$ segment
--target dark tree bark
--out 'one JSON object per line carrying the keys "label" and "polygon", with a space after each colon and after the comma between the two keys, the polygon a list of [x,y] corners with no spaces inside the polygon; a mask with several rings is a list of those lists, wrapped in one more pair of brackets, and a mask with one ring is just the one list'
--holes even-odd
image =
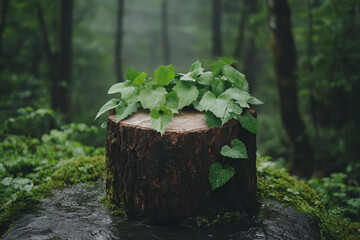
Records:
{"label": "dark tree bark", "polygon": [[212,53],[214,57],[220,57],[222,54],[222,50],[221,31],[221,5],[221,0],[212,0],[212,26],[213,32],[212,30],[213,37],[213,48]]}
{"label": "dark tree bark", "polygon": [[72,72],[72,45],[73,13],[73,0],[61,0],[61,15],[60,38],[60,73],[59,80],[60,80],[57,84],[57,89],[58,89],[56,97],[55,109],[58,108],[65,114],[69,117],[71,108],[71,94]]}
{"label": "dark tree bark", "polygon": [[[245,34],[247,26],[248,16],[253,13],[257,12],[257,0],[243,0],[242,4],[238,26],[238,34],[235,46],[233,57],[236,59],[241,59],[243,56],[243,67],[241,70],[238,65],[239,64],[234,64],[234,67],[245,74],[249,84],[250,91],[254,90],[254,84],[256,76],[256,72],[258,71],[258,62],[257,51],[253,34],[245,41]],[[242,52],[245,44],[246,44],[245,52],[243,55]],[[254,32],[254,29],[251,30]]]}
{"label": "dark tree bark", "polygon": [[247,6],[245,3],[245,1],[242,1],[242,2],[239,21],[238,26],[238,33],[236,41],[234,53],[233,55],[234,59],[240,59],[244,43],[245,32],[247,19],[248,15],[248,11]]}
{"label": "dark tree bark", "polygon": [[164,60],[164,64],[170,64],[170,50],[168,36],[168,23],[167,14],[168,2],[167,0],[163,0],[162,2],[161,13],[161,17],[162,35],[163,48]]}
{"label": "dark tree bark", "polygon": [[1,14],[0,31],[0,58],[2,54],[2,46],[3,34],[5,30],[6,25],[6,21],[8,8],[9,2],[11,0],[3,0],[2,3]]}
{"label": "dark tree bark", "polygon": [[306,133],[304,124],[299,114],[298,109],[297,91],[295,69],[296,71],[296,57],[295,46],[293,38],[290,16],[290,9],[287,0],[269,0],[267,1],[269,13],[269,25],[272,33],[271,38],[271,48],[274,59],[274,65],[278,89],[280,97],[281,111],[282,120],[293,146],[293,152],[290,167],[290,172],[293,174],[304,177],[310,177],[313,170],[313,153],[308,141],[308,137]]}
{"label": "dark tree bark", "polygon": [[[238,121],[232,121],[222,127],[208,128],[205,120],[204,113],[185,111],[175,115],[171,124],[162,137],[150,126],[148,111],[141,111],[116,125],[115,115],[111,113],[108,118],[107,125],[106,157],[107,161],[106,191],[112,202],[119,206],[124,207],[129,218],[147,222],[175,221],[185,217],[199,215],[204,216],[215,215],[225,211],[244,210],[248,211],[256,207],[256,136],[250,133],[241,127]],[[233,138],[239,138],[246,145],[249,159],[226,159],[235,168],[235,175],[229,182],[212,192],[208,178],[210,165],[214,162],[220,162],[223,158],[220,153],[222,145],[229,145]],[[255,116],[253,109],[251,113]]]}
{"label": "dark tree bark", "polygon": [[126,0],[118,0],[117,23],[116,21],[116,25],[115,42],[115,70],[118,83],[123,81],[122,62],[122,50],[123,30],[123,25],[124,5],[124,1]]}
{"label": "dark tree bark", "polygon": [[73,7],[73,0],[61,0],[60,21],[60,38],[59,43],[60,49],[54,50],[51,48],[50,35],[45,23],[43,11],[40,2],[35,2],[40,31],[41,31],[45,55],[47,62],[47,76],[50,81],[49,88],[51,96],[52,107],[63,114],[66,120],[69,120],[71,105],[71,93],[70,89],[72,81],[72,29]]}

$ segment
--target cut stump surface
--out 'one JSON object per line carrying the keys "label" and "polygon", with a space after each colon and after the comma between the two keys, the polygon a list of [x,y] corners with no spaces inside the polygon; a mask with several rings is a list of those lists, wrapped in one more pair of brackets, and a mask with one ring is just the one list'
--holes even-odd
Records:
{"label": "cut stump surface", "polygon": [[[107,124],[107,134],[106,147],[107,167],[106,190],[112,202],[125,208],[126,213],[130,219],[139,220],[143,222],[154,222],[176,220],[191,216],[204,216],[215,215],[225,211],[248,210],[255,208],[256,204],[256,136],[241,127],[238,121],[232,120],[222,127],[208,128],[204,113],[195,111],[182,111],[174,116],[173,120],[162,137],[151,125],[149,112],[142,110],[117,124],[114,113],[109,114]],[[249,159],[225,159],[235,168],[235,176],[223,186],[212,192],[208,177],[210,165],[215,162],[222,162],[223,157],[220,153],[222,146],[231,144],[231,141],[236,138],[240,140],[246,145]],[[254,116],[255,110],[247,110]]]}

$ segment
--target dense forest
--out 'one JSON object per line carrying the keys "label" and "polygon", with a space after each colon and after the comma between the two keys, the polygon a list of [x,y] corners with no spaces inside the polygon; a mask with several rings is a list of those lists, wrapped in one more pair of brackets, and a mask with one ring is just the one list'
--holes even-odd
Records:
{"label": "dense forest", "polygon": [[360,125],[360,73],[358,65],[360,61],[360,2],[356,0],[307,0],[303,1],[287,0],[210,0],[186,1],[164,0],[68,0],[56,1],[34,0],[0,0],[0,7],[0,179],[0,197],[2,210],[30,192],[36,197],[39,191],[34,188],[41,183],[46,182],[62,161],[77,156],[104,156],[105,130],[100,127],[106,117],[94,122],[94,118],[100,107],[109,99],[107,92],[111,85],[126,80],[126,73],[129,68],[142,72],[152,72],[160,65],[172,64],[177,72],[184,73],[192,63],[199,59],[203,66],[209,68],[218,57],[226,57],[233,60],[232,66],[244,73],[249,84],[250,92],[265,104],[256,106],[259,126],[257,145],[259,156],[270,156],[268,162],[278,169],[285,168],[291,174],[303,180],[319,194],[332,217],[349,221],[360,221]]}

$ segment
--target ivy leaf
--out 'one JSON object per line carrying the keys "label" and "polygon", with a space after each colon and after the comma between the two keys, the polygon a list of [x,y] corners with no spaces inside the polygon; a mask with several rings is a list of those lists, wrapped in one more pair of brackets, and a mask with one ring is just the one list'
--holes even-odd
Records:
{"label": "ivy leaf", "polygon": [[199,104],[201,105],[203,109],[207,111],[211,109],[214,104],[215,106],[216,102],[216,95],[213,93],[209,91],[205,93],[202,98]]}
{"label": "ivy leaf", "polygon": [[199,103],[203,109],[207,111],[211,111],[215,116],[221,119],[223,118],[227,110],[227,106],[230,102],[229,97],[230,96],[222,94],[219,98],[216,98],[215,94],[209,91],[204,94],[204,95]]}
{"label": "ivy leaf", "polygon": [[173,91],[172,91],[166,95],[166,108],[171,110],[173,114],[176,113],[178,113],[178,106],[179,100],[176,93]]}
{"label": "ivy leaf", "polygon": [[249,104],[244,100],[241,99],[235,102],[241,107],[244,108],[250,108]]}
{"label": "ivy leaf", "polygon": [[201,62],[198,60],[192,64],[190,68],[191,76],[191,77],[195,79],[196,77],[197,79],[197,76],[203,73],[204,68],[201,67]]}
{"label": "ivy leaf", "polygon": [[222,94],[216,99],[216,103],[209,109],[214,113],[215,116],[222,119],[227,116],[224,115],[227,113],[228,104],[230,103],[230,99],[228,95]]}
{"label": "ivy leaf", "polygon": [[136,71],[133,70],[129,68],[127,74],[126,72],[126,77],[127,79],[132,81],[136,79],[140,74],[140,72]]}
{"label": "ivy leaf", "polygon": [[252,117],[252,115],[247,112],[246,112],[241,116],[239,116],[237,117],[241,125],[250,132],[256,134],[258,133],[258,123],[256,118]]}
{"label": "ivy leaf", "polygon": [[131,86],[127,86],[129,87],[125,87],[120,90],[121,96],[121,98],[127,102],[127,103],[131,103],[139,101],[138,100],[139,92],[139,88],[137,87]]}
{"label": "ivy leaf", "polygon": [[234,168],[228,164],[225,164],[224,168],[220,163],[216,162],[210,166],[209,176],[209,180],[211,185],[212,192],[213,191],[222,186],[230,180],[234,175]]}
{"label": "ivy leaf", "polygon": [[235,87],[232,87],[228,89],[223,93],[230,95],[232,99],[237,100],[235,101],[242,100],[246,101],[249,100],[251,97],[251,95],[247,92]]}
{"label": "ivy leaf", "polygon": [[231,149],[230,147],[226,145],[222,147],[221,152],[221,153],[223,156],[237,159],[248,159],[247,152],[245,145],[239,140],[237,139],[233,139],[231,143]]}
{"label": "ivy leaf", "polygon": [[256,105],[263,104],[265,104],[263,102],[254,97],[250,97],[247,101],[248,103]]}
{"label": "ivy leaf", "polygon": [[124,81],[126,82],[117,83],[110,87],[109,91],[108,89],[108,94],[112,94],[121,92],[124,87],[132,86],[131,85],[131,81]]}
{"label": "ivy leaf", "polygon": [[223,76],[224,76],[232,83],[239,88],[243,90],[244,90],[243,88],[246,81],[245,79],[245,75],[236,70],[236,69],[229,65],[225,65],[223,68],[223,72],[222,70]]}
{"label": "ivy leaf", "polygon": [[173,66],[171,64],[167,66],[165,66],[161,65],[154,73],[156,78],[157,83],[161,86],[168,85],[170,82],[175,76],[175,74]]}
{"label": "ivy leaf", "polygon": [[127,118],[129,116],[133,114],[133,113],[138,111],[139,103],[133,103],[127,106],[125,102],[123,100],[122,103],[117,107],[116,108],[116,116],[115,114],[116,123],[117,123],[122,120]]}
{"label": "ivy leaf", "polygon": [[143,72],[137,76],[134,80],[133,83],[137,85],[139,85],[143,84],[146,78],[147,75],[148,74]]}
{"label": "ivy leaf", "polygon": [[185,74],[180,77],[180,80],[185,81],[195,82],[195,79],[191,76],[191,72],[189,72]]}
{"label": "ivy leaf", "polygon": [[227,64],[231,65],[233,62],[233,60],[229,58],[225,57],[221,57],[218,59],[220,59],[226,63]]}
{"label": "ivy leaf", "polygon": [[159,87],[154,90],[152,88],[148,88],[142,89],[138,98],[141,103],[143,108],[146,109],[151,109],[164,104],[166,100],[165,96],[167,93],[167,92],[164,87]]}
{"label": "ivy leaf", "polygon": [[226,87],[225,86],[225,81],[223,79],[219,78],[215,78],[211,85],[212,88],[212,92],[217,96],[218,96],[224,92]]}
{"label": "ivy leaf", "polygon": [[94,120],[95,120],[104,113],[112,109],[117,107],[120,103],[119,99],[118,99],[115,98],[110,100],[101,107]]}
{"label": "ivy leaf", "polygon": [[173,89],[173,91],[177,94],[179,101],[178,105],[178,109],[182,109],[185,106],[187,106],[197,99],[199,92],[195,86],[192,83],[184,81],[179,81]]}
{"label": "ivy leaf", "polygon": [[199,84],[204,85],[211,85],[213,83],[214,79],[213,73],[211,72],[205,72],[203,73],[196,79]]}
{"label": "ivy leaf", "polygon": [[150,117],[151,115],[150,122],[154,128],[156,130],[161,133],[161,137],[165,132],[165,129],[169,126],[172,121],[173,115],[172,111],[163,107],[161,108],[155,108],[150,111]]}
{"label": "ivy leaf", "polygon": [[230,112],[232,112],[236,115],[240,115],[243,111],[243,110],[239,105],[234,102],[231,101],[228,105],[228,111]]}
{"label": "ivy leaf", "polygon": [[190,72],[187,73],[182,75],[180,78],[180,80],[184,81],[188,81],[195,82],[198,75],[202,74],[204,69],[201,66],[201,65],[200,61],[196,61],[196,62],[192,64],[190,68]]}
{"label": "ivy leaf", "polygon": [[222,123],[221,119],[215,116],[212,112],[208,111],[205,114],[205,118],[208,126],[209,128],[212,127],[217,127],[222,125]]}
{"label": "ivy leaf", "polygon": [[214,75],[214,76],[218,76],[218,75],[222,74],[223,68],[227,63],[222,60],[223,59],[219,59],[214,63],[212,65],[212,71]]}

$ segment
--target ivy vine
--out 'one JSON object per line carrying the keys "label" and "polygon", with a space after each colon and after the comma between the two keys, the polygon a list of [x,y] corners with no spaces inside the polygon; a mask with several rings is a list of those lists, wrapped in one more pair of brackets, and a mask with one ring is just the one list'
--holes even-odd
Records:
{"label": "ivy vine", "polygon": [[[165,66],[161,65],[154,73],[154,77],[148,77],[147,73],[135,71],[129,68],[126,77],[127,81],[115,84],[108,90],[108,94],[117,94],[117,97],[110,100],[101,107],[95,118],[96,119],[104,113],[114,108],[116,112],[115,118],[117,123],[133,114],[141,108],[150,110],[150,122],[154,129],[163,135],[166,129],[172,121],[174,115],[185,107],[192,107],[199,111],[205,111],[205,117],[208,127],[217,127],[225,124],[232,119],[237,119],[243,127],[252,133],[257,134],[258,130],[257,124],[257,120],[243,109],[250,108],[250,104],[262,104],[262,102],[250,95],[248,84],[244,75],[231,66],[232,60],[225,58],[219,58],[212,66],[211,71],[204,71],[199,60],[195,62],[190,66],[190,70],[187,74],[178,73],[176,74],[172,65]],[[234,168],[223,159],[222,163],[218,162],[214,163],[210,166],[209,179],[213,191],[223,185],[233,177],[234,173]],[[230,146],[223,146],[221,152],[222,156],[238,159],[248,159],[246,148],[243,143],[237,139],[233,139]]]}

